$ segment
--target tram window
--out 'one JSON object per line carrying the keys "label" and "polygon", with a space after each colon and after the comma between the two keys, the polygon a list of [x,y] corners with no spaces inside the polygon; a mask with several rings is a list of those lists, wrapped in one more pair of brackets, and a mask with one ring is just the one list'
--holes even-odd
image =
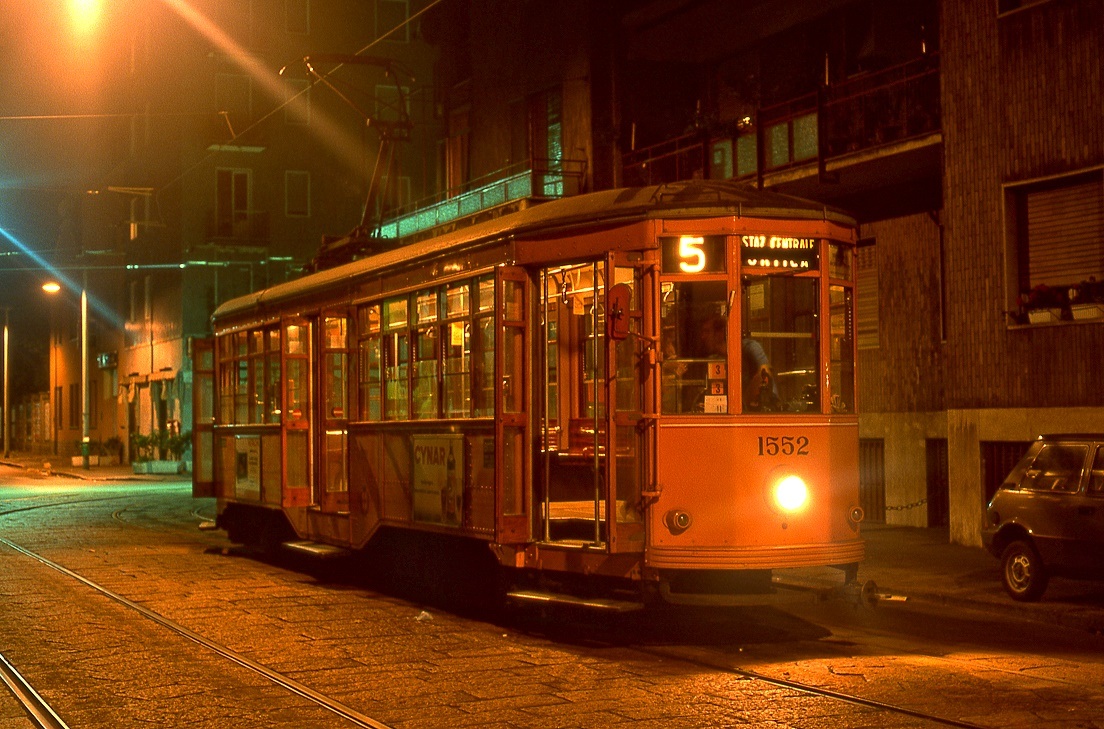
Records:
{"label": "tram window", "polygon": [[236,361],[236,382],[234,388],[234,422],[238,424],[245,424],[250,422],[249,416],[251,395],[249,389],[249,359],[241,359]]}
{"label": "tram window", "polygon": [[414,382],[413,417],[421,419],[438,417],[438,374],[439,362],[438,329],[434,325],[438,318],[438,293],[434,291],[417,293],[416,306],[417,327],[415,331],[414,366],[413,372]]}
{"label": "tram window", "polygon": [[266,372],[264,402],[265,421],[269,423],[279,423],[281,414],[279,399],[280,379],[280,329],[273,327],[266,332],[267,347],[266,356]]}
{"label": "tram window", "polygon": [[382,392],[382,374],[381,365],[382,359],[380,309],[378,305],[362,306],[358,313],[358,328],[359,416],[359,420],[377,421],[381,419]]}
{"label": "tram window", "polygon": [[671,414],[704,413],[728,413],[727,377],[728,357],[727,328],[729,298],[726,281],[694,281],[690,282],[666,282],[662,284],[661,301],[661,344],[663,355],[661,369],[662,411]]}
{"label": "tram window", "polygon": [[[639,411],[641,407],[640,400],[640,389],[638,385],[640,381],[639,370],[641,359],[638,355],[639,339],[631,336],[614,344],[617,371],[616,408],[622,411]],[[631,311],[638,308],[635,275],[635,270],[628,268],[615,268],[615,284],[626,284],[629,288],[630,296],[628,309]],[[635,333],[639,331],[639,320],[626,314],[628,318],[628,331]]]}
{"label": "tram window", "polygon": [[472,345],[473,387],[473,416],[478,417],[493,417],[495,408],[495,331],[494,308],[494,278],[489,276],[478,280],[478,294],[476,304],[477,313],[473,321],[475,335]]}
{"label": "tram window", "polygon": [[470,283],[449,285],[446,290],[446,322],[442,328],[444,414],[445,418],[461,418],[470,415],[471,362]]}
{"label": "tram window", "polygon": [[326,418],[343,419],[347,417],[346,405],[347,399],[347,319],[343,317],[326,317],[324,321],[324,337],[327,350],[324,354],[323,364],[324,388],[324,413]]}
{"label": "tram window", "polygon": [[853,251],[850,246],[845,246],[835,243],[829,243],[829,274],[831,278],[851,281],[853,269]]}
{"label": "tram window", "polygon": [[385,334],[383,345],[385,372],[385,405],[384,418],[388,420],[401,420],[409,418],[408,380],[410,355],[409,348],[409,333],[406,328],[408,319],[408,300],[403,298],[386,301],[384,306],[385,320],[384,324]]}
{"label": "tram window", "polygon": [[830,308],[831,347],[829,381],[831,407],[833,412],[854,412],[855,408],[854,386],[855,382],[855,369],[853,332],[855,328],[853,294],[852,289],[837,285],[832,285],[829,290]]}
{"label": "tram window", "polygon": [[741,378],[745,411],[764,412],[798,412],[819,411],[819,384],[817,280],[787,274],[743,276],[743,331]]}

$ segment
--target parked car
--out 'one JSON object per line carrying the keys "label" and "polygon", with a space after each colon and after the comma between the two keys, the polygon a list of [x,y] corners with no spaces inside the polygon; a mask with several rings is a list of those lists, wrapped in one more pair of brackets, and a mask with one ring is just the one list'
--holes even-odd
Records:
{"label": "parked car", "polygon": [[1051,576],[1096,579],[1104,579],[1104,434],[1041,435],[1007,477],[988,505],[982,537],[985,547],[1001,561],[1002,579],[1005,589],[1014,600],[1027,601],[1038,600],[1046,589]]}

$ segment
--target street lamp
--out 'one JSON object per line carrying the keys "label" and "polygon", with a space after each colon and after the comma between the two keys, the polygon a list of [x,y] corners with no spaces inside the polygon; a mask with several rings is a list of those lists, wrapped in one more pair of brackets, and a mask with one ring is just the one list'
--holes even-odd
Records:
{"label": "street lamp", "polygon": [[[88,327],[87,304],[87,282],[81,288],[81,332],[80,336],[81,348],[81,371],[80,382],[82,409],[81,417],[82,425],[81,451],[83,468],[87,470],[90,466],[90,432],[89,413],[90,407],[88,381]],[[56,294],[61,290],[61,286],[55,282],[51,281],[43,284],[42,289],[49,294]],[[6,342],[6,328],[5,330],[5,344]]]}

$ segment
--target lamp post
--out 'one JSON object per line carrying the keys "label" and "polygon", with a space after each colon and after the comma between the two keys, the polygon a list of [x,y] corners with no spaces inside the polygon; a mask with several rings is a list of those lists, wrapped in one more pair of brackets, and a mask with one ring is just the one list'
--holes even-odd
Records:
{"label": "lamp post", "polygon": [[[88,381],[88,325],[87,302],[87,281],[85,280],[81,290],[80,309],[81,321],[80,344],[81,370],[80,380],[81,402],[81,428],[82,432],[81,443],[82,467],[86,470],[90,468],[90,407]],[[52,281],[42,285],[43,290],[49,294],[56,294],[61,290],[61,286]]]}
{"label": "lamp post", "polygon": [[12,420],[9,407],[9,308],[4,306],[3,351],[4,378],[3,383],[3,415],[4,419],[3,426],[4,457],[8,458],[10,454],[10,436],[9,431]]}

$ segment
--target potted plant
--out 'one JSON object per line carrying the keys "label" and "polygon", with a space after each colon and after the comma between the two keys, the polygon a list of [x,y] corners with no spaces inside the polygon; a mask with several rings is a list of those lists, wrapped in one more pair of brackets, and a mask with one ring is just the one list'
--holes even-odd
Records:
{"label": "potted plant", "polygon": [[131,448],[132,466],[134,473],[149,473],[150,469],[149,464],[152,460],[153,444],[153,436],[139,433],[135,433],[131,435]]}
{"label": "potted plant", "polygon": [[1104,318],[1104,282],[1098,282],[1094,276],[1070,289],[1069,295],[1071,316],[1075,320],[1098,319]]}

